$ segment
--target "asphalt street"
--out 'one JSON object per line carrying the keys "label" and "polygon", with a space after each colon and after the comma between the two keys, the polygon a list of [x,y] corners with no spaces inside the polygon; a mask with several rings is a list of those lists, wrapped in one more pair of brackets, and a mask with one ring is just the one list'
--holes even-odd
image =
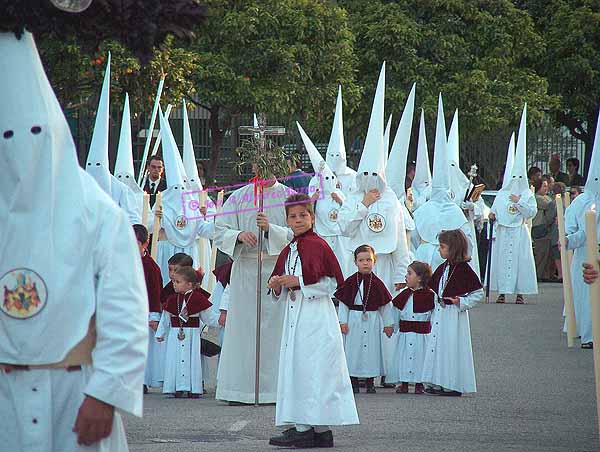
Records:
{"label": "asphalt street", "polygon": [[[600,450],[597,427],[592,353],[579,347],[568,349],[562,330],[562,290],[559,284],[541,284],[539,296],[529,298],[527,305],[515,305],[513,297],[508,297],[506,305],[482,304],[471,311],[471,324],[478,389],[476,394],[453,398],[419,395],[396,395],[392,389],[377,389],[377,394],[358,394],[356,399],[361,425],[333,428],[336,450],[429,452],[442,451],[502,451],[579,452]],[[277,450],[268,444],[269,437],[280,432],[274,425],[275,406],[231,407],[214,399],[214,391],[200,399],[173,399],[155,391],[145,396],[144,418],[126,417],[126,427],[131,451],[161,451],[172,452],[203,451],[236,452]]]}

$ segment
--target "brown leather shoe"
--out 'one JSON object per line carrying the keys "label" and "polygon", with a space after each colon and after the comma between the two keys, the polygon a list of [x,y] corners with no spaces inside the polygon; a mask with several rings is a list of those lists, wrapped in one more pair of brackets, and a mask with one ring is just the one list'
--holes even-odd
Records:
{"label": "brown leather shoe", "polygon": [[407,394],[409,391],[408,383],[406,382],[402,382],[401,385],[396,388],[396,393],[401,394]]}

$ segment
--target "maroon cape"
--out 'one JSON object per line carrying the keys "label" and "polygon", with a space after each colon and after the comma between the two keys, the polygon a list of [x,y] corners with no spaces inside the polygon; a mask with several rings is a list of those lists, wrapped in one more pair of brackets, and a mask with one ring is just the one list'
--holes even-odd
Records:
{"label": "maroon cape", "polygon": [[[459,297],[464,296],[483,287],[480,280],[467,262],[455,264],[451,264],[446,261],[439,266],[435,271],[429,283],[429,287],[441,297]],[[449,279],[442,294],[438,293],[440,280],[444,272],[445,266],[449,266]]]}
{"label": "maroon cape", "polygon": [[[206,296],[198,289],[194,289],[191,296],[186,303],[188,315],[193,315],[211,307],[212,305]],[[164,307],[165,310],[174,315],[178,315],[180,313],[177,307],[177,297],[179,297],[180,308],[182,307],[184,299],[184,295],[175,293],[168,297],[166,304]]]}
{"label": "maroon cape", "polygon": [[[342,287],[335,292],[333,296],[352,309],[357,294],[360,282],[364,280],[363,287],[363,304],[366,300],[366,311],[376,311],[381,307],[386,305],[392,298],[384,283],[373,273],[371,283],[372,287],[369,291],[369,275],[363,275],[357,272],[345,280]],[[369,293],[368,301],[366,298]]]}
{"label": "maroon cape", "polygon": [[[162,289],[160,297],[161,303],[164,309],[166,304],[169,297],[175,293],[172,281],[168,281],[170,282]],[[198,288],[194,291],[198,291],[204,295],[208,299],[210,298],[211,294],[202,288]],[[196,271],[200,277],[200,271],[196,270]]]}
{"label": "maroon cape", "polygon": [[149,303],[149,312],[156,312],[160,313],[162,310],[161,302],[162,282],[162,278],[160,268],[148,253],[142,257],[142,262],[146,284]]}
{"label": "maroon cape", "polygon": [[[311,229],[310,230],[293,238],[292,243],[297,241],[297,247],[301,262],[302,268],[302,277],[304,285],[309,285],[316,284],[321,278],[326,276],[335,278],[339,288],[344,281],[342,272],[337,259],[327,242],[320,237]],[[280,276],[286,274],[285,263],[290,250],[289,243],[282,251],[279,256],[271,276]]]}
{"label": "maroon cape", "polygon": [[225,287],[230,283],[231,272],[232,268],[233,261],[229,260],[228,262],[217,267],[212,271],[216,278],[216,281],[220,283]]}
{"label": "maroon cape", "polygon": [[398,309],[403,310],[410,296],[413,295],[413,312],[418,313],[424,313],[434,309],[435,293],[429,288],[422,288],[414,291],[410,288],[406,288],[397,295],[392,301],[393,305]]}

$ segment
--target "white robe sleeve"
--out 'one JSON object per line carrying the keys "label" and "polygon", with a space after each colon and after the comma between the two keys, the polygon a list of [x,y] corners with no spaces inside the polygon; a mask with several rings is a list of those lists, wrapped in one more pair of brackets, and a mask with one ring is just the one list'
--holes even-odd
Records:
{"label": "white robe sleeve", "polygon": [[214,327],[221,328],[221,325],[219,325],[218,320],[220,315],[211,308],[208,308],[202,311],[201,311],[199,316],[202,322],[210,327]]}
{"label": "white robe sleeve", "polygon": [[472,292],[462,297],[459,297],[460,301],[459,309],[461,312],[470,309],[476,305],[480,301],[484,298],[484,293],[483,289],[479,289]]}
{"label": "white robe sleeve", "polygon": [[144,379],[144,371],[148,346],[148,302],[143,270],[132,229],[123,212],[118,212],[104,223],[97,238],[97,247],[94,251],[96,282],[95,296],[96,304],[95,320],[96,324],[96,344],[92,352],[92,373],[84,391],[88,395],[136,416],[142,416],[143,395],[140,389]]}
{"label": "white robe sleeve", "polygon": [[394,325],[394,317],[393,306],[391,302],[388,302],[387,304],[379,308],[378,310],[382,318],[384,327],[389,327]]}
{"label": "white robe sleeve", "polygon": [[266,241],[267,249],[268,254],[272,256],[278,256],[285,247],[293,238],[293,234],[289,228],[269,223],[268,237]]}
{"label": "white robe sleeve", "polygon": [[[357,232],[362,222],[368,214],[368,208],[360,201],[358,197],[353,197],[348,200],[349,201],[344,203],[339,212],[338,219],[338,224],[343,235],[347,237],[353,237]],[[355,198],[357,202],[352,202]]]}
{"label": "white robe sleeve", "polygon": [[334,278],[326,276],[322,277],[317,283],[309,285],[305,285],[301,276],[299,278],[301,290],[305,299],[312,300],[323,297],[330,297],[335,290],[336,286],[336,281]]}
{"label": "white robe sleeve", "polygon": [[161,318],[161,313],[157,312],[149,312],[148,320],[151,321],[155,321],[159,322]]}
{"label": "white robe sleeve", "polygon": [[537,213],[537,205],[536,200],[534,196],[530,196],[525,202],[523,199],[520,199],[516,206],[518,210],[521,214],[526,220],[534,217]]}
{"label": "white robe sleeve", "polygon": [[406,231],[401,209],[398,213],[399,217],[397,231],[397,244],[396,248],[392,253],[392,259],[394,271],[394,275],[393,280],[394,284],[399,283],[405,283],[408,266],[411,263],[409,257],[409,251],[406,238]]}
{"label": "white robe sleeve", "polygon": [[349,320],[349,314],[350,310],[346,304],[342,302],[340,302],[338,308],[338,313],[339,323],[342,324],[347,324]]}
{"label": "white robe sleeve", "polygon": [[210,220],[206,220],[198,219],[197,224],[197,237],[204,238],[211,240],[214,239],[215,233],[215,226],[214,221]]}
{"label": "white robe sleeve", "polygon": [[160,320],[159,325],[155,333],[155,338],[166,338],[169,332],[171,325],[171,316],[169,312],[163,310]]}
{"label": "white robe sleeve", "polygon": [[222,311],[228,311],[229,302],[230,300],[230,285],[228,285],[224,290],[221,296],[219,306],[219,310]]}

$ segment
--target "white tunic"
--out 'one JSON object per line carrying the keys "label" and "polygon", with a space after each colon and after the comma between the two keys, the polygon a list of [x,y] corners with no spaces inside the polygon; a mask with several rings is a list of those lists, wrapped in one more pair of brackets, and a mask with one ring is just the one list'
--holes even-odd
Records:
{"label": "white tunic", "polygon": [[[295,290],[295,301],[291,298],[288,290],[283,288],[279,298],[273,295],[274,300],[285,309],[285,314],[280,351],[276,411],[276,425],[302,424],[307,425],[350,425],[359,423],[358,417],[344,353],[342,337],[335,308],[331,300],[331,295],[335,289],[335,279],[324,276],[318,283],[305,286],[302,280],[302,264],[299,258],[294,274],[300,278],[300,290]],[[293,263],[298,254],[295,242],[290,244],[290,258]]]}
{"label": "white tunic", "polygon": [[[155,332],[152,328],[148,327],[148,355],[144,379],[144,384],[150,387],[161,387],[164,380],[164,365],[166,349],[166,342],[157,342],[155,339]],[[161,318],[161,314],[157,312],[149,312],[149,321],[155,321],[160,322]]]}
{"label": "white tunic", "polygon": [[[393,365],[386,375],[386,382],[393,383],[405,382],[422,383],[423,366],[426,354],[426,341],[429,334],[421,334],[414,332],[398,332],[396,334],[397,339],[396,354],[393,361]],[[402,311],[397,308],[393,308],[399,321],[412,321],[425,322],[431,319],[432,311],[421,313],[415,313],[413,310],[413,295],[411,294]],[[396,328],[399,326],[397,321]]]}
{"label": "white tunic", "polygon": [[582,272],[582,264],[587,261],[586,239],[585,228],[585,212],[590,209],[595,202],[594,198],[584,193],[578,196],[566,210],[565,215],[565,226],[568,243],[568,249],[574,250],[571,266],[571,270],[573,289],[573,297],[577,330],[577,335],[581,336],[581,343],[593,342],[592,329],[591,308],[589,298],[589,286],[583,281]]}
{"label": "white tunic", "polygon": [[[216,399],[246,403],[254,403],[256,354],[255,340],[256,322],[257,264],[257,249],[237,242],[238,235],[243,231],[253,231],[258,237],[258,231],[253,196],[254,187],[250,184],[235,191],[224,204],[221,216],[216,217],[215,246],[234,259],[230,280],[228,313],[219,365],[218,377],[219,381],[216,394]],[[261,316],[261,350],[259,403],[275,403],[277,395],[277,373],[284,312],[283,304],[265,303],[263,298]],[[266,296],[267,290],[266,286],[279,254],[289,241],[292,233],[286,228],[284,202],[290,190],[278,182],[274,186],[265,188],[264,206],[270,225],[268,236],[263,242],[262,281],[262,293]]]}
{"label": "white tunic", "polygon": [[[501,294],[538,294],[536,271],[530,234],[526,224],[527,219],[533,218],[537,210],[535,197],[531,196],[527,201],[520,200],[519,203],[515,204],[517,211],[515,220],[522,220],[509,223],[501,220],[496,222],[495,237],[492,246],[492,259],[490,283],[490,289]],[[499,208],[508,210],[508,204],[495,202],[490,211],[495,214],[497,218],[502,218],[498,213]]]}
{"label": "white tunic", "polygon": [[[182,340],[178,339],[179,328],[171,327],[171,316],[176,317],[164,310],[156,334],[156,338],[165,338],[167,346],[164,371],[163,393],[173,393],[177,391],[187,391],[197,394],[203,394],[202,380],[203,382],[201,359],[201,341],[200,336],[201,328],[182,328],[186,337]],[[217,326],[218,317],[210,307],[198,314],[193,315],[189,318],[200,317],[201,321],[208,325]]]}
{"label": "white tunic", "polygon": [[[350,310],[346,304],[340,302],[338,314],[340,324],[348,324],[348,332],[344,338],[344,345],[349,374],[353,377],[366,378],[387,375],[384,356],[383,339],[382,334],[384,326],[393,326],[392,307],[391,302],[375,311],[366,311],[368,319],[364,320],[362,311]],[[362,306],[363,282],[361,282],[354,301],[355,305]]]}
{"label": "white tunic", "polygon": [[[426,341],[426,353],[421,381],[441,386],[446,389],[457,391],[463,393],[476,393],[476,385],[468,310],[484,297],[483,289],[479,289],[460,298],[460,306],[450,305],[441,306],[437,301],[431,320],[433,328]],[[449,266],[447,266],[441,279],[437,293],[441,293],[448,276]]]}

